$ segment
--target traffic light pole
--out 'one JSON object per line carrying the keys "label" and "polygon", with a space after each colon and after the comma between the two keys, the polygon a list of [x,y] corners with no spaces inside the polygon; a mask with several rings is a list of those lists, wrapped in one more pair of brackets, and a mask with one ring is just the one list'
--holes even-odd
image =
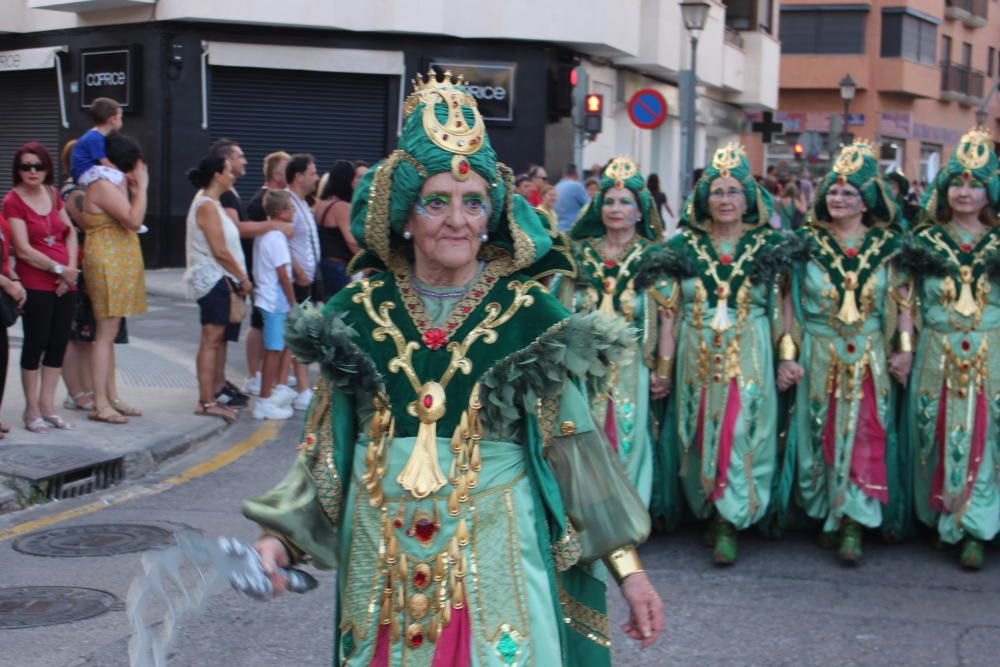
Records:
{"label": "traffic light pole", "polygon": [[588,79],[586,70],[582,65],[576,67],[576,83],[572,92],[573,102],[572,117],[574,128],[574,162],[581,171],[584,167],[583,154],[586,137],[584,127],[584,109],[588,86]]}

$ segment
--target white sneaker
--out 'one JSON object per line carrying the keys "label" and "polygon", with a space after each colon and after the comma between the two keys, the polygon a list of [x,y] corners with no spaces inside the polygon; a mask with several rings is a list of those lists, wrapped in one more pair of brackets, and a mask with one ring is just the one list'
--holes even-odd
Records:
{"label": "white sneaker", "polygon": [[289,375],[286,382],[286,385],[291,388],[295,388],[297,385],[297,379],[295,375]]}
{"label": "white sneaker", "polygon": [[290,418],[295,414],[291,407],[277,405],[268,399],[264,399],[258,398],[255,402],[253,413],[253,418],[257,420],[286,420]]}
{"label": "white sneaker", "polygon": [[303,411],[307,410],[312,399],[313,393],[311,389],[308,389],[300,393],[299,393],[293,404],[294,409],[297,410]]}
{"label": "white sneaker", "polygon": [[261,373],[257,372],[254,377],[246,379],[243,385],[243,391],[254,396],[259,396],[261,385]]}
{"label": "white sneaker", "polygon": [[269,400],[273,403],[282,407],[290,406],[299,394],[285,385],[276,385],[271,392],[271,396]]}

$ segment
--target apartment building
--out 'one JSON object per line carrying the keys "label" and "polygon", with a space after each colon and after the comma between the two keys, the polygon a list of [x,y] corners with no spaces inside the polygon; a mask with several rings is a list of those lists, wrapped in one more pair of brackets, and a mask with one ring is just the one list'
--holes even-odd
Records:
{"label": "apartment building", "polygon": [[[1000,80],[1000,3],[995,0],[874,0],[870,2],[842,2],[826,0],[785,0],[780,7],[781,66],[778,111],[773,117],[784,129],[767,147],[754,138],[768,165],[782,163],[792,171],[805,167],[818,174],[828,166],[831,153],[845,132],[872,140],[880,146],[883,169],[901,169],[912,180],[928,180],[947,157],[962,134],[976,122],[976,110],[985,110],[986,124],[1000,137],[1000,93],[985,103]],[[847,74],[857,84],[854,99],[849,103],[847,128],[843,126],[845,107],[839,85]],[[804,147],[800,158],[794,157],[794,144]]]}

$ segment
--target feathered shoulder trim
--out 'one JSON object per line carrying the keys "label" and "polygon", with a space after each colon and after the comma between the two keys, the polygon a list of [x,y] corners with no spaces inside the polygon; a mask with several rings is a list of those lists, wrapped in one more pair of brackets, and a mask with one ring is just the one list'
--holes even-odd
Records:
{"label": "feathered shoulder trim", "polygon": [[541,398],[559,395],[566,381],[577,381],[583,384],[590,396],[606,391],[612,363],[621,363],[627,356],[635,341],[635,332],[620,318],[609,318],[599,312],[571,316],[553,325],[530,344],[497,362],[480,378],[481,396],[483,407],[483,421],[498,432],[505,432],[515,425],[523,413],[523,397],[530,396]]}
{"label": "feathered shoulder trim", "polygon": [[893,259],[893,267],[911,276],[915,277],[924,275],[940,277],[948,274],[949,268],[947,261],[939,255],[931,251],[925,244],[920,242],[916,237],[908,237],[902,242],[899,250]]}
{"label": "feathered shoulder trim", "polygon": [[812,240],[804,236],[792,235],[784,235],[779,240],[767,244],[758,249],[747,272],[748,280],[754,285],[762,285],[771,283],[778,276],[790,274],[795,265],[807,261],[810,255],[812,246]]}
{"label": "feathered shoulder trim", "polygon": [[634,280],[635,288],[640,291],[647,289],[662,279],[669,279],[682,280],[697,275],[697,265],[694,259],[688,254],[670,245],[662,245],[645,253],[637,266],[637,272]]}
{"label": "feathered shoulder trim", "polygon": [[326,312],[306,302],[293,309],[286,322],[285,339],[293,355],[305,364],[318,363],[324,377],[341,390],[357,389],[370,394],[383,386],[383,379],[370,356],[353,341],[359,334],[343,320],[347,313]]}

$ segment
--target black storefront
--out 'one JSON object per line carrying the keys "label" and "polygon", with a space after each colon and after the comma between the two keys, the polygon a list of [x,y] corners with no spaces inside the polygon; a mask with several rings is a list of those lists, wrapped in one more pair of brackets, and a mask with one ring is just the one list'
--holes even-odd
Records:
{"label": "black storefront", "polygon": [[[402,96],[409,92],[411,78],[433,63],[469,74],[490,129],[491,139],[501,159],[516,169],[544,161],[546,123],[560,115],[553,105],[557,63],[569,61],[569,54],[538,43],[320,31],[168,22],[0,37],[0,93],[8,109],[0,134],[0,190],[10,188],[9,161],[16,147],[27,140],[42,140],[53,152],[91,126],[85,105],[102,94],[127,101],[124,131],[140,140],[151,169],[149,232],[141,238],[148,268],[184,265],[184,220],[193,191],[183,175],[219,136],[238,139],[250,162],[238,188],[248,198],[262,182],[261,158],[273,150],[314,153],[321,171],[337,158],[377,160],[395,148]],[[7,67],[30,48],[35,57],[45,49],[52,51],[52,65],[22,69]]]}

